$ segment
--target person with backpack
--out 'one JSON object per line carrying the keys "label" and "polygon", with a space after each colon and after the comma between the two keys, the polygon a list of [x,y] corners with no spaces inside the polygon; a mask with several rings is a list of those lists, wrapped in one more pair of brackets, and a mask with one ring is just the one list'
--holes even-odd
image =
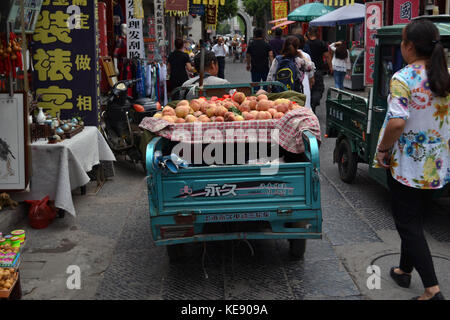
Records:
{"label": "person with backpack", "polygon": [[[300,43],[298,38],[294,36],[288,36],[285,41],[280,55],[277,56],[273,61],[266,81],[278,81],[284,84],[288,89],[302,93],[303,93],[303,86],[302,84],[305,74],[314,70],[314,63],[311,61],[306,59],[299,50],[299,45]],[[279,90],[276,86],[273,91],[277,91]]]}
{"label": "person with backpack", "polygon": [[343,84],[344,80],[347,70],[351,69],[350,55],[345,45],[340,41],[338,42],[332,43],[329,47],[334,53],[332,60],[332,70],[334,78],[336,88],[343,90],[344,88]]}

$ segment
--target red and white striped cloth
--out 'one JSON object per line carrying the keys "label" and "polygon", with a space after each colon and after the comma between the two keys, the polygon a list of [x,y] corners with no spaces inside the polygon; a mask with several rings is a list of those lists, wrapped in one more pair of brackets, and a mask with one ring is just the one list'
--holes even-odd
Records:
{"label": "red and white striped cloth", "polygon": [[151,117],[145,117],[138,127],[149,131],[159,136],[175,141],[190,143],[232,143],[255,142],[268,143],[275,142],[288,151],[294,153],[304,153],[304,146],[302,137],[302,133],[305,129],[311,131],[320,142],[321,136],[319,120],[313,112],[307,108],[301,108],[288,112],[282,119],[223,122],[204,122],[182,123],[177,124],[168,122],[164,120]]}

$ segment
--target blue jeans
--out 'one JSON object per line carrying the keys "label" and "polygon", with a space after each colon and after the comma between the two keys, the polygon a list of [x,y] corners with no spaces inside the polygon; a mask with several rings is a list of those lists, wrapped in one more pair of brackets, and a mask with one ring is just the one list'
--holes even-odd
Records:
{"label": "blue jeans", "polygon": [[338,71],[334,70],[333,73],[335,83],[335,87],[338,89],[339,89],[343,90],[344,88],[343,84],[346,73],[347,72],[342,71]]}
{"label": "blue jeans", "polygon": [[[252,70],[251,75],[252,82],[259,82],[266,81],[268,75],[268,71],[266,72],[257,72],[253,71]],[[255,87],[255,91],[258,91],[259,89],[259,87]],[[264,89],[265,90],[267,90],[266,86]]]}

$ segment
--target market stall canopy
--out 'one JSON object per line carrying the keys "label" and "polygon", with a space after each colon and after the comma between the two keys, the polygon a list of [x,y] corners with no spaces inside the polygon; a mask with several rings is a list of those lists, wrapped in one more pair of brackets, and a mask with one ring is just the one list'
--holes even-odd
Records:
{"label": "market stall canopy", "polygon": [[305,4],[297,8],[290,13],[287,18],[288,21],[293,21],[308,22],[324,15],[334,10],[333,7],[326,6],[321,3],[315,2],[311,3]]}
{"label": "market stall canopy", "polygon": [[365,5],[356,3],[353,5],[349,5],[341,7],[333,11],[311,21],[309,25],[316,26],[333,26],[354,23],[364,22],[365,16]]}
{"label": "market stall canopy", "polygon": [[275,30],[275,29],[283,27],[296,22],[297,21],[285,21],[277,25],[275,25],[275,26],[271,28],[271,30]]}

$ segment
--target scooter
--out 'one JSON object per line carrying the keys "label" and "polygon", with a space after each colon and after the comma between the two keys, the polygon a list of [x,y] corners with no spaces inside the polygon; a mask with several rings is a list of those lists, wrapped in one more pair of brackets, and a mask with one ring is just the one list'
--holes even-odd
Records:
{"label": "scooter", "polygon": [[157,111],[158,103],[148,98],[141,98],[133,100],[127,93],[129,88],[141,79],[137,80],[128,80],[118,81],[113,87],[108,94],[106,105],[102,107],[100,118],[100,130],[112,151],[115,155],[124,156],[129,160],[136,164],[137,163],[141,164],[145,171],[145,160],[139,148],[143,130],[138,127],[144,117],[152,117]]}

